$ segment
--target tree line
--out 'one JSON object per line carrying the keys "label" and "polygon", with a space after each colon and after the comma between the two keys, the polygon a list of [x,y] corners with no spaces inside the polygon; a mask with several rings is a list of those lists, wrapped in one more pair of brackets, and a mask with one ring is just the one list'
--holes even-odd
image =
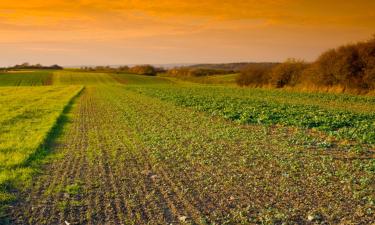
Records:
{"label": "tree line", "polygon": [[375,90],[375,36],[368,41],[345,45],[337,48],[328,50],[319,56],[318,59],[311,63],[308,63],[302,60],[293,59],[289,59],[282,63],[267,67],[259,65],[251,65],[242,70],[237,79],[237,84],[241,86],[271,86],[276,88],[291,87],[333,87],[337,86],[341,87],[345,90]]}
{"label": "tree line", "polygon": [[174,68],[167,71],[167,73],[169,76],[178,77],[197,77],[215,75],[220,75],[234,73],[234,71],[232,70],[217,69],[197,68],[183,67],[179,67],[181,68]]}
{"label": "tree line", "polygon": [[25,62],[27,63],[18,64],[14,66],[8,67],[0,68],[0,70],[4,71],[19,70],[31,69],[34,70],[41,70],[45,69],[54,70],[60,70],[65,69],[57,64],[49,66],[44,66],[40,64],[32,64]]}
{"label": "tree line", "polygon": [[271,67],[278,63],[255,63],[241,62],[239,63],[229,63],[207,64],[199,64],[187,66],[178,67],[168,70],[167,73],[169,76],[178,77],[197,77],[215,75],[221,75],[239,73],[245,69],[252,67],[262,67],[266,68]]}
{"label": "tree line", "polygon": [[81,70],[92,72],[103,72],[122,73],[129,73],[143,75],[151,76],[155,76],[159,73],[163,73],[167,71],[163,68],[157,67],[155,67],[151,65],[136,65],[131,67],[127,66],[114,67],[106,66],[86,67],[82,67]]}

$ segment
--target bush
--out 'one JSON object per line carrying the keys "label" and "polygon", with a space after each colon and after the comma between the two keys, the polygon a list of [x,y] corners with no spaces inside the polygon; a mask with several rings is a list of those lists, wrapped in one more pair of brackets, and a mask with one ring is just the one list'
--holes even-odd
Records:
{"label": "bush", "polygon": [[352,44],[329,50],[320,55],[316,61],[311,64],[295,59],[290,59],[283,63],[276,65],[270,71],[268,67],[249,67],[243,70],[237,79],[237,84],[243,86],[252,84],[258,86],[271,85],[277,88],[281,88],[287,86],[294,86],[301,84],[308,88],[312,87],[315,88],[336,86],[351,90],[368,91],[375,89],[375,37],[366,42],[360,42],[356,44]]}
{"label": "bush", "polygon": [[129,69],[129,72],[141,75],[157,76],[157,72],[156,68],[150,65],[138,65]]}
{"label": "bush", "polygon": [[362,78],[364,87],[368,89],[375,89],[375,35],[370,41],[363,43],[359,45],[359,53],[361,57],[364,64],[363,72],[363,76]]}
{"label": "bush", "polygon": [[321,55],[315,62],[307,75],[314,79],[317,85],[324,86],[330,86],[339,85],[349,89],[375,89],[375,37],[372,40],[344,46],[334,49],[329,50]]}
{"label": "bush", "polygon": [[281,88],[285,86],[294,86],[300,82],[303,71],[308,67],[308,64],[303,61],[294,59],[288,59],[287,61],[276,66],[270,71],[270,84],[275,87],[277,88]]}
{"label": "bush", "polygon": [[176,68],[168,70],[167,73],[170,76],[176,77],[183,76],[190,76],[190,69],[181,67],[182,68]]}
{"label": "bush", "polygon": [[263,65],[253,65],[249,66],[243,70],[237,78],[237,84],[241,86],[250,86],[248,85],[258,86],[271,85],[278,88],[281,88],[285,86],[294,86],[300,82],[303,71],[308,67],[308,64],[302,61],[297,60],[293,59],[289,59],[285,62],[280,64],[275,64],[271,66]]}
{"label": "bush", "polygon": [[269,83],[269,73],[272,67],[251,65],[246,68],[242,70],[238,77],[236,79],[236,83],[241,86],[247,86],[251,85],[256,86],[261,86],[265,85]]}

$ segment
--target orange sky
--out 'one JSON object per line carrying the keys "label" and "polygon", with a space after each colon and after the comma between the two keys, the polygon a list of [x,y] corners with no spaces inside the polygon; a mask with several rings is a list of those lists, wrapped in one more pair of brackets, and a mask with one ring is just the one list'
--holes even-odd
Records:
{"label": "orange sky", "polygon": [[281,61],[289,57],[313,60],[324,50],[343,44],[370,38],[375,32],[375,0],[369,0],[252,0],[191,0],[187,1],[167,0],[47,0],[0,0],[0,65],[10,65],[27,61],[32,63],[72,65],[95,64],[184,63],[253,61]]}

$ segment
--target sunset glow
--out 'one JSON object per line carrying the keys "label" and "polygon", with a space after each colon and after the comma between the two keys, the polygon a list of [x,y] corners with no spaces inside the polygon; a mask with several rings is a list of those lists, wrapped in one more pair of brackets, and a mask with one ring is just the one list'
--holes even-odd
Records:
{"label": "sunset glow", "polygon": [[242,0],[223,1],[215,0],[191,0],[187,1],[167,0],[152,1],[124,0],[48,0],[1,0],[0,5],[0,47],[1,51],[0,64],[5,66],[23,62],[50,64],[57,63],[65,65],[124,64],[151,63],[157,64],[170,63],[225,62],[250,61],[281,61],[289,57],[313,60],[324,50],[343,44],[368,39],[375,33],[375,0],[342,1],[334,0],[268,0],[264,1]]}

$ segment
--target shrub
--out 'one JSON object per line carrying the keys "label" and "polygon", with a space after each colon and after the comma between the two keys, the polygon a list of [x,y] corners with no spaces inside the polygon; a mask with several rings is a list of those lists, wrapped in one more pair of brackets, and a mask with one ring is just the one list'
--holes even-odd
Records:
{"label": "shrub", "polygon": [[301,77],[303,72],[308,66],[308,64],[303,61],[294,59],[288,59],[287,61],[276,66],[271,70],[270,75],[270,82],[273,86],[277,88],[281,88],[285,86],[294,86],[301,81]]}
{"label": "shrub", "polygon": [[364,64],[363,72],[363,76],[362,78],[364,87],[368,89],[375,89],[375,35],[370,41],[363,43],[359,45],[359,53],[361,56],[362,60]]}
{"label": "shrub", "polygon": [[336,49],[332,49],[325,52],[316,60],[307,74],[310,80],[315,80],[317,85],[324,86],[340,85],[346,88],[353,89],[373,89],[375,86],[375,37],[372,40],[365,42],[343,46]]}
{"label": "shrub", "polygon": [[190,76],[190,70],[191,69],[182,67],[180,68],[176,68],[168,70],[167,73],[170,76],[178,77],[183,76]]}
{"label": "shrub", "polygon": [[261,86],[265,85],[269,83],[269,73],[272,67],[251,65],[246,68],[242,70],[238,77],[236,79],[236,83],[241,86],[247,86],[251,85],[256,86]]}
{"label": "shrub", "polygon": [[300,60],[290,59],[283,63],[272,66],[272,70],[269,70],[270,67],[254,67],[252,66],[245,68],[237,78],[237,84],[243,86],[250,85],[261,86],[269,84],[277,88],[281,88],[287,86],[295,86],[299,84],[303,84],[307,87],[326,87],[339,86],[345,89],[365,90],[366,91],[375,89],[375,36],[368,41],[342,46],[338,48],[329,50],[320,55],[316,61],[310,64]]}
{"label": "shrub", "polygon": [[158,73],[157,72],[156,68],[150,65],[138,65],[129,69],[129,72],[137,74],[144,75],[154,76]]}

